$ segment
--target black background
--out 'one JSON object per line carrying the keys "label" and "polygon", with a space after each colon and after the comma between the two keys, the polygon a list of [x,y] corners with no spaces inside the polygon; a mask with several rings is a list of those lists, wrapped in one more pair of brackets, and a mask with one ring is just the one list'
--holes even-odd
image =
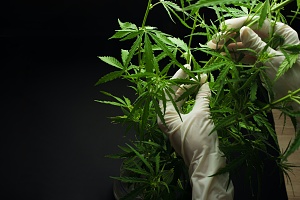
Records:
{"label": "black background", "polygon": [[[1,188],[5,189],[0,194],[3,199],[62,200],[106,200],[113,199],[112,185],[113,181],[109,176],[119,176],[120,160],[105,158],[105,155],[118,152],[118,145],[123,145],[128,139],[122,137],[124,128],[119,125],[112,124],[107,117],[116,115],[120,112],[118,108],[94,102],[95,99],[108,99],[99,92],[105,90],[117,95],[128,95],[130,91],[126,86],[126,82],[118,81],[98,86],[94,86],[98,79],[113,69],[102,62],[97,56],[111,56],[120,57],[120,50],[124,44],[114,40],[107,40],[119,28],[117,20],[134,22],[140,26],[147,4],[147,0],[116,0],[112,1],[92,0],[71,0],[17,1],[11,0],[1,5],[1,27],[0,31],[1,59],[1,112],[2,116],[1,131],[1,159],[3,163],[1,173]],[[159,16],[152,21],[166,30],[173,26],[169,19],[165,23],[159,18],[163,16],[159,8],[152,12],[152,16]]]}
{"label": "black background", "polygon": [[[4,167],[1,171],[1,181],[4,192],[0,193],[6,199],[71,200],[106,200],[113,199],[112,186],[113,181],[108,176],[117,176],[119,172],[120,161],[106,158],[105,155],[119,151],[117,145],[121,145],[128,140],[122,137],[124,128],[118,125],[113,125],[107,117],[117,115],[120,111],[116,108],[94,102],[95,99],[101,99],[106,98],[98,91],[107,90],[117,95],[128,95],[131,91],[126,87],[126,83],[119,81],[98,86],[94,86],[98,79],[112,69],[100,61],[97,56],[109,55],[118,57],[123,44],[115,40],[107,40],[118,27],[117,19],[124,21],[129,21],[140,25],[146,8],[147,0],[116,0],[112,1],[90,0],[72,0],[17,1],[11,0],[1,5],[1,27],[0,31],[1,53],[1,111],[2,117],[1,124],[1,159]],[[160,8],[156,8],[150,14],[151,19],[148,24],[157,26],[160,30],[180,36],[185,34],[174,25]]]}

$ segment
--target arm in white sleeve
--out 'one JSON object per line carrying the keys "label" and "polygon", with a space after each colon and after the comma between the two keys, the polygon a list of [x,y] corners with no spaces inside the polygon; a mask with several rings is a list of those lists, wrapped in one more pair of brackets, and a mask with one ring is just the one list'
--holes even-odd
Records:
{"label": "arm in white sleeve", "polygon": [[[232,200],[234,191],[233,186],[229,178],[229,174],[225,173],[220,175],[210,176],[214,174],[220,169],[226,165],[226,159],[220,151],[219,148],[219,140],[216,132],[211,133],[214,127],[214,124],[210,116],[209,102],[210,90],[208,83],[204,83],[196,96],[195,104],[192,111],[187,114],[181,114],[182,120],[180,118],[176,110],[171,102],[167,102],[166,109],[164,117],[166,125],[166,127],[159,118],[158,123],[163,132],[168,135],[171,143],[175,150],[184,160],[189,169],[189,173],[191,181],[192,191],[192,196],[194,200]],[[174,98],[175,100],[183,93],[184,89],[181,87],[174,87],[175,94]],[[187,76],[180,68],[173,78],[183,78]],[[182,101],[177,103],[178,108],[180,108],[183,102]],[[206,80],[205,76],[201,81],[202,83]]]}

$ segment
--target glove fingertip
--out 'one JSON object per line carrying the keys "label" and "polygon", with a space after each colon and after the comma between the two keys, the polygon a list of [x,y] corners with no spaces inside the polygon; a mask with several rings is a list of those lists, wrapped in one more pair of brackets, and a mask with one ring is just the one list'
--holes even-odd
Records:
{"label": "glove fingertip", "polygon": [[[266,45],[266,43],[262,41],[262,40],[257,33],[250,28],[246,26],[243,26],[240,30],[240,37],[242,44],[243,42],[244,47],[249,48],[259,53],[263,50]],[[271,51],[271,49],[268,49],[268,51]]]}
{"label": "glove fingertip", "polygon": [[203,84],[207,81],[207,76],[208,78],[207,74],[201,74],[200,76],[201,80],[200,83]]}
{"label": "glove fingertip", "polygon": [[191,70],[191,65],[189,64],[185,64],[184,67],[189,70]]}

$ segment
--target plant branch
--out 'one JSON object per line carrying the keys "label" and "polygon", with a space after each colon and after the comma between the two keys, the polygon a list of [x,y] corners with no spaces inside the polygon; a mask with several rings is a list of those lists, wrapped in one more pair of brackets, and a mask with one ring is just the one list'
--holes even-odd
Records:
{"label": "plant branch", "polygon": [[278,4],[277,4],[273,7],[271,9],[272,12],[279,10],[283,8],[288,4],[294,1],[295,0],[287,0],[282,2]]}
{"label": "plant branch", "polygon": [[[294,96],[299,93],[300,93],[300,88],[296,90],[292,92],[291,92],[287,95],[275,101],[268,104],[262,108],[259,109],[259,110],[245,116],[244,119],[246,119],[250,118],[259,113],[266,111],[270,109],[275,105],[285,101],[289,99],[293,99],[293,95]],[[238,120],[232,122],[226,125],[229,126],[230,126],[234,124],[238,121],[240,121],[240,118],[236,119]]]}
{"label": "plant branch", "polygon": [[199,11],[195,12],[195,17],[191,33],[189,39],[188,48],[189,52],[187,52],[188,54],[187,59],[187,61],[190,65],[191,59],[191,52],[190,50],[193,37],[193,34],[196,28],[196,24],[198,16],[198,12]]}

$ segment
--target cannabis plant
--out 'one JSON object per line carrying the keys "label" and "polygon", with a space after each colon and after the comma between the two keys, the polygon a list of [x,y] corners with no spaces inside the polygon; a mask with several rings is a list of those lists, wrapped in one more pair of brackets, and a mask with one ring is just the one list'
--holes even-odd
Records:
{"label": "cannabis plant", "polygon": [[[117,96],[108,91],[101,91],[109,98],[97,102],[119,107],[123,114],[118,116],[112,116],[111,121],[125,125],[127,134],[133,134],[128,143],[122,146],[119,154],[110,155],[109,157],[123,159],[122,172],[120,177],[112,177],[128,185],[129,191],[122,199],[190,199],[191,195],[188,172],[181,157],[176,154],[169,141],[158,127],[157,122],[157,116],[164,122],[164,109],[167,101],[171,101],[179,114],[188,113],[193,106],[195,93],[200,88],[200,75],[204,73],[208,75],[208,79],[212,93],[210,101],[211,114],[220,142],[220,149],[226,157],[228,162],[225,168],[220,169],[218,173],[228,172],[233,173],[238,170],[242,163],[248,163],[249,171],[260,169],[263,161],[255,157],[260,153],[264,153],[267,159],[274,159],[286,175],[291,166],[286,159],[300,146],[300,133],[295,132],[296,136],[285,151],[279,153],[279,157],[268,155],[267,150],[270,146],[267,139],[272,136],[277,143],[277,138],[274,128],[267,118],[267,113],[274,109],[279,109],[284,117],[291,118],[296,128],[296,122],[295,118],[300,116],[300,113],[292,110],[288,103],[295,102],[300,104],[299,89],[295,91],[290,91],[288,95],[275,101],[272,90],[273,84],[264,71],[265,67],[262,63],[271,56],[265,51],[258,55],[256,63],[250,65],[242,64],[239,59],[232,59],[232,53],[236,53],[237,58],[244,56],[239,52],[230,52],[225,45],[220,49],[214,50],[209,48],[204,44],[196,43],[199,41],[215,39],[217,35],[225,31],[219,26],[227,19],[248,16],[250,20],[246,25],[250,26],[257,23],[260,28],[266,19],[278,22],[290,23],[298,20],[297,16],[300,5],[300,1],[284,0],[267,0],[263,1],[237,0],[172,0],[168,1],[162,0],[153,1],[149,0],[142,24],[138,25],[118,19],[120,29],[109,39],[117,39],[121,41],[131,41],[131,45],[126,49],[121,49],[119,58],[108,56],[98,56],[102,61],[116,69],[101,77],[96,85],[124,78],[136,96]],[[174,37],[174,33],[166,33],[153,26],[147,25],[147,20],[149,13],[158,6],[162,6],[172,21],[176,21],[176,25],[187,30],[191,33],[183,38]],[[287,46],[281,45],[284,39],[274,34],[270,34],[266,41],[267,45],[274,48],[280,48],[286,57],[279,69],[277,75],[277,79],[293,65],[300,52],[300,45]],[[171,86],[184,84],[191,85],[180,98],[175,101],[172,97],[174,92]],[[234,42],[239,30],[227,30],[220,40],[227,42]],[[287,18],[281,13],[282,9],[290,3],[297,3],[297,10],[291,12],[291,16]],[[180,68],[190,77],[186,79],[170,79],[174,71]],[[180,109],[176,107],[176,102],[186,99],[184,105]],[[192,69],[185,68],[183,64],[190,64]],[[159,101],[163,102],[163,109],[160,108]],[[208,60],[200,60],[204,57]]]}

